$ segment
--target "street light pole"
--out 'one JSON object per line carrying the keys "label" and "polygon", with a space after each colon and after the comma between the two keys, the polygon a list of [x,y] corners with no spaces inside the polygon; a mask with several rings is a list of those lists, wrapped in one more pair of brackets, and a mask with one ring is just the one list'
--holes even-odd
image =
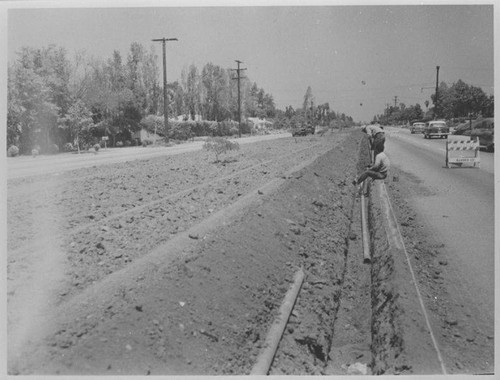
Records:
{"label": "street light pole", "polygon": [[435,97],[435,112],[434,119],[437,119],[439,110],[438,106],[439,98],[438,100],[439,83],[438,85],[439,79],[439,72],[440,66],[436,66],[436,70],[437,70],[436,74],[436,78]]}
{"label": "street light pole", "polygon": [[163,50],[163,83],[164,105],[164,128],[165,138],[167,143],[169,142],[168,131],[168,106],[167,83],[166,59],[166,41],[178,41],[178,38],[161,38],[159,39],[154,39],[151,41],[157,42],[161,41]]}

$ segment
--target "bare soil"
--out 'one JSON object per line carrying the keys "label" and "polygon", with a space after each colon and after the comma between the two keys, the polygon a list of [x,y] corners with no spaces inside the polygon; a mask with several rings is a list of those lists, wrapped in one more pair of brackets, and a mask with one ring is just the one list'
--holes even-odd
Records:
{"label": "bare soil", "polygon": [[[214,156],[203,151],[77,170],[64,174],[13,180],[8,182],[8,315],[9,343],[8,370],[10,374],[135,375],[249,375],[296,271],[302,267],[306,277],[269,373],[279,375],[401,374],[431,372],[435,369],[426,366],[427,341],[415,349],[405,342],[419,342],[421,331],[403,328],[415,324],[414,316],[405,312],[397,294],[407,279],[393,275],[397,266],[391,256],[372,265],[363,264],[358,194],[351,181],[368,162],[366,138],[357,130],[296,138],[287,138],[242,145],[240,150],[223,156],[223,162],[214,162]],[[376,222],[372,226],[375,253],[385,252],[383,235]],[[415,231],[416,256],[426,249],[425,232]],[[442,268],[444,264],[421,258],[429,267]],[[395,201],[398,212],[407,206],[402,196]],[[407,225],[416,229],[412,213],[406,213]],[[453,329],[453,321],[447,320],[443,328]],[[372,220],[379,217],[375,205]],[[397,182],[391,192],[401,191]],[[355,372],[364,365],[365,373]],[[382,299],[379,294],[395,296]]]}

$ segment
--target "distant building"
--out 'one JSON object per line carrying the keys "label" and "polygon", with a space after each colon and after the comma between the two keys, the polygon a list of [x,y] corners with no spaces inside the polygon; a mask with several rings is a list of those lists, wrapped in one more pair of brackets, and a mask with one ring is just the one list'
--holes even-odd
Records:
{"label": "distant building", "polygon": [[[192,121],[191,116],[192,115],[179,115],[173,120],[178,121],[185,121],[186,117],[188,118],[187,121]],[[202,116],[198,114],[197,113],[194,117],[194,121],[202,121]]]}
{"label": "distant building", "polygon": [[[163,134],[156,133],[158,134],[148,132],[146,129],[142,128],[142,129],[133,133],[132,136],[133,139],[137,139],[142,142],[143,141],[149,141],[154,142],[163,138]],[[157,132],[161,132],[163,131],[159,131]]]}
{"label": "distant building", "polygon": [[264,131],[272,128],[273,124],[272,122],[268,121],[264,118],[263,119],[256,117],[251,117],[247,118],[247,120],[248,124],[249,122],[253,128],[258,131]]}

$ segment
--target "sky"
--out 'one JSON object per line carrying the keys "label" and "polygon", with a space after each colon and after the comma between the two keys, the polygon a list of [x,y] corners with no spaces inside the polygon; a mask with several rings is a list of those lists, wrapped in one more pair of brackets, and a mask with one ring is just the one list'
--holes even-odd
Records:
{"label": "sky", "polygon": [[22,46],[45,47],[50,44],[65,47],[71,60],[77,50],[85,50],[88,55],[109,59],[116,49],[126,58],[131,44],[136,41],[146,47],[154,46],[161,66],[161,43],[151,42],[155,38],[175,38],[179,41],[167,42],[167,77],[169,82],[180,80],[182,69],[194,63],[200,71],[205,64],[210,62],[225,68],[237,68],[235,60],[242,60],[245,75],[272,96],[277,107],[284,110],[286,106],[301,107],[308,85],[312,90],[316,104],[329,103],[330,109],[353,117],[355,121],[366,122],[372,120],[374,115],[381,114],[388,104],[420,105],[425,111],[425,103],[434,92],[438,65],[439,80],[451,85],[460,79],[468,84],[480,87],[488,94],[494,94],[494,24],[493,3],[478,6],[473,2],[423,4],[407,2],[370,5],[359,2],[322,2],[311,5],[293,6],[304,2],[207,2],[195,2],[137,1],[81,1],[58,2],[7,2],[7,61],[11,63]]}

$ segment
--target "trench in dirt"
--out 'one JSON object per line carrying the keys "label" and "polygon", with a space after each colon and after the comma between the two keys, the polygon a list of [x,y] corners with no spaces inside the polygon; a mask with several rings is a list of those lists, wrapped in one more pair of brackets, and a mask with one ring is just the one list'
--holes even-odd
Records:
{"label": "trench in dirt", "polygon": [[[374,194],[369,185],[367,194],[367,204],[371,262],[364,261],[363,254],[362,230],[360,193],[355,193],[352,198],[348,229],[345,234],[345,246],[342,262],[343,267],[340,277],[331,276],[338,284],[334,292],[325,297],[323,301],[329,298],[334,301],[315,305],[313,317],[303,318],[302,299],[306,297],[317,298],[318,286],[320,291],[327,287],[327,281],[306,279],[306,286],[298,296],[296,310],[291,314],[289,327],[285,332],[269,372],[270,375],[291,374],[354,375],[411,374],[413,370],[411,353],[407,349],[409,336],[405,337],[404,308],[400,301],[400,292],[404,292],[396,279],[406,274],[395,272],[404,269],[393,260],[395,252],[390,248],[385,225],[379,221],[384,217],[377,198],[381,194]],[[366,144],[361,144],[359,152],[358,171],[363,170],[369,162],[368,150]],[[297,336],[295,325],[307,324],[306,319],[313,322],[306,334]],[[310,355],[309,359],[296,355],[297,350]],[[327,258],[333,252],[324,252]]]}
{"label": "trench in dirt", "polygon": [[[400,320],[402,315],[395,275],[394,252],[389,249],[386,232],[383,225],[377,222],[383,217],[377,203],[368,193],[367,209],[370,240],[371,263],[364,262],[362,235],[360,194],[355,192],[349,202],[343,202],[349,203],[350,215],[345,220],[347,229],[342,230],[344,248],[335,252],[329,251],[329,247],[322,253],[326,263],[323,267],[333,264],[330,271],[314,273],[314,268],[308,268],[305,283],[297,301],[270,370],[269,375],[311,374],[326,375],[407,374],[412,372],[411,359],[405,352],[403,324]],[[369,162],[366,139],[359,147],[357,168],[358,172],[362,171]],[[304,309],[312,306],[313,312]],[[306,359],[302,354],[309,355]]]}

